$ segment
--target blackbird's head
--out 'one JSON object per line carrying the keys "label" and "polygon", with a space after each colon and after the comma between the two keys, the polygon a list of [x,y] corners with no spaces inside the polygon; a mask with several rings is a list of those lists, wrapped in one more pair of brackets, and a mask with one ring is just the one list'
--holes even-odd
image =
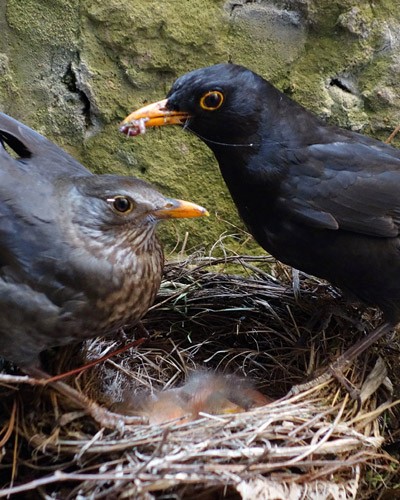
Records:
{"label": "blackbird's head", "polygon": [[68,183],[67,190],[68,205],[63,210],[69,212],[69,219],[75,227],[79,227],[78,232],[95,239],[106,240],[110,243],[117,243],[119,239],[134,245],[143,240],[143,236],[153,234],[155,223],[162,219],[199,217],[209,214],[204,208],[193,203],[166,197],[147,183],[134,177],[124,177],[113,175],[93,175],[75,178],[73,183]]}
{"label": "blackbird's head", "polygon": [[144,132],[145,128],[173,124],[178,124],[200,136],[211,148],[217,142],[229,144],[234,143],[252,142],[255,138],[261,122],[261,115],[265,114],[265,98],[264,93],[274,88],[259,76],[244,67],[232,64],[219,64],[196,70],[186,74],[176,80],[168,94],[166,99],[146,106],[132,113],[122,122],[121,131],[129,136],[136,135]]}

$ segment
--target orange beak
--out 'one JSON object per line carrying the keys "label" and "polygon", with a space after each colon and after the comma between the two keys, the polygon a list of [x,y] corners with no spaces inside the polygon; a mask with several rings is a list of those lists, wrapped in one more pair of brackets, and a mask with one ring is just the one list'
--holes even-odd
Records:
{"label": "orange beak", "polygon": [[120,131],[128,136],[134,136],[145,133],[146,127],[157,127],[165,125],[170,125],[174,124],[183,125],[190,116],[188,113],[168,110],[166,107],[167,99],[165,99],[160,101],[150,104],[135,111],[128,115],[122,122],[120,126]]}
{"label": "orange beak", "polygon": [[152,213],[157,219],[180,218],[192,218],[205,216],[209,216],[209,212],[204,208],[198,205],[191,202],[175,199],[167,198],[164,206],[160,208],[153,211]]}

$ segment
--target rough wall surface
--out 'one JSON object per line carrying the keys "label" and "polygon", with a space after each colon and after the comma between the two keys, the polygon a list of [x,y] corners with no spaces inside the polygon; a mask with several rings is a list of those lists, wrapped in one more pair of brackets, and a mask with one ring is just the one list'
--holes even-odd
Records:
{"label": "rough wall surface", "polygon": [[397,0],[364,1],[354,0],[189,0],[0,0],[0,109],[23,121],[68,150],[95,172],[113,172],[140,176],[158,185],[165,193],[205,204],[213,216],[208,220],[180,223],[164,231],[164,238],[174,240],[189,231],[189,246],[214,242],[223,231],[235,232],[239,221],[212,155],[196,138],[171,127],[160,131],[151,131],[144,137],[128,140],[118,132],[118,123],[128,112],[146,101],[162,98],[176,77],[195,68],[229,60],[247,66],[261,74],[290,96],[329,121],[383,139],[400,123],[400,11]]}

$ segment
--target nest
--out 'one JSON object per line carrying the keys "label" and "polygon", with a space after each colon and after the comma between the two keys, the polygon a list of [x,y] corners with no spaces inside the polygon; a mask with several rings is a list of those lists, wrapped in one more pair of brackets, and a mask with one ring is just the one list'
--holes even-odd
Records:
{"label": "nest", "polygon": [[[197,368],[249,379],[258,390],[272,399],[269,404],[243,412],[218,415],[202,414],[194,421],[177,420],[154,426],[144,422],[125,427],[122,431],[100,429],[91,418],[71,408],[68,402],[50,390],[11,382],[2,384],[3,425],[0,497],[19,493],[24,498],[96,499],[211,498],[278,499],[367,497],[393,480],[397,462],[383,447],[389,436],[394,439],[397,408],[385,363],[370,350],[348,369],[345,375],[350,382],[361,389],[360,406],[335,379],[329,379],[310,388],[306,385],[293,392],[289,390],[322,368],[381,320],[375,311],[363,311],[345,302],[334,288],[320,281],[271,262],[270,257],[226,256],[222,259],[192,255],[188,260],[168,264],[158,298],[142,323],[151,335],[141,346],[124,351],[68,380],[70,384],[108,408],[121,407],[128,394],[145,390],[153,392],[179,386]],[[80,348],[63,349],[46,357],[53,374],[101,357],[121,347],[136,330],[114,339],[93,339]]]}

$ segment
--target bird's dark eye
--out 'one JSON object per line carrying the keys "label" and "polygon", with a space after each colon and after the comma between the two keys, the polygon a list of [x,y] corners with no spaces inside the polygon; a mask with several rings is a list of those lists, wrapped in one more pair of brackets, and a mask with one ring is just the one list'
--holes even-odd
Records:
{"label": "bird's dark eye", "polygon": [[130,213],[133,209],[134,207],[134,203],[132,199],[128,197],[124,196],[116,196],[113,198],[111,198],[107,200],[111,205],[114,211],[122,214],[126,214]]}
{"label": "bird's dark eye", "polygon": [[224,100],[224,96],[221,91],[214,90],[213,91],[209,91],[204,94],[201,98],[200,100],[200,104],[201,108],[205,110],[212,111],[216,110],[222,106]]}

